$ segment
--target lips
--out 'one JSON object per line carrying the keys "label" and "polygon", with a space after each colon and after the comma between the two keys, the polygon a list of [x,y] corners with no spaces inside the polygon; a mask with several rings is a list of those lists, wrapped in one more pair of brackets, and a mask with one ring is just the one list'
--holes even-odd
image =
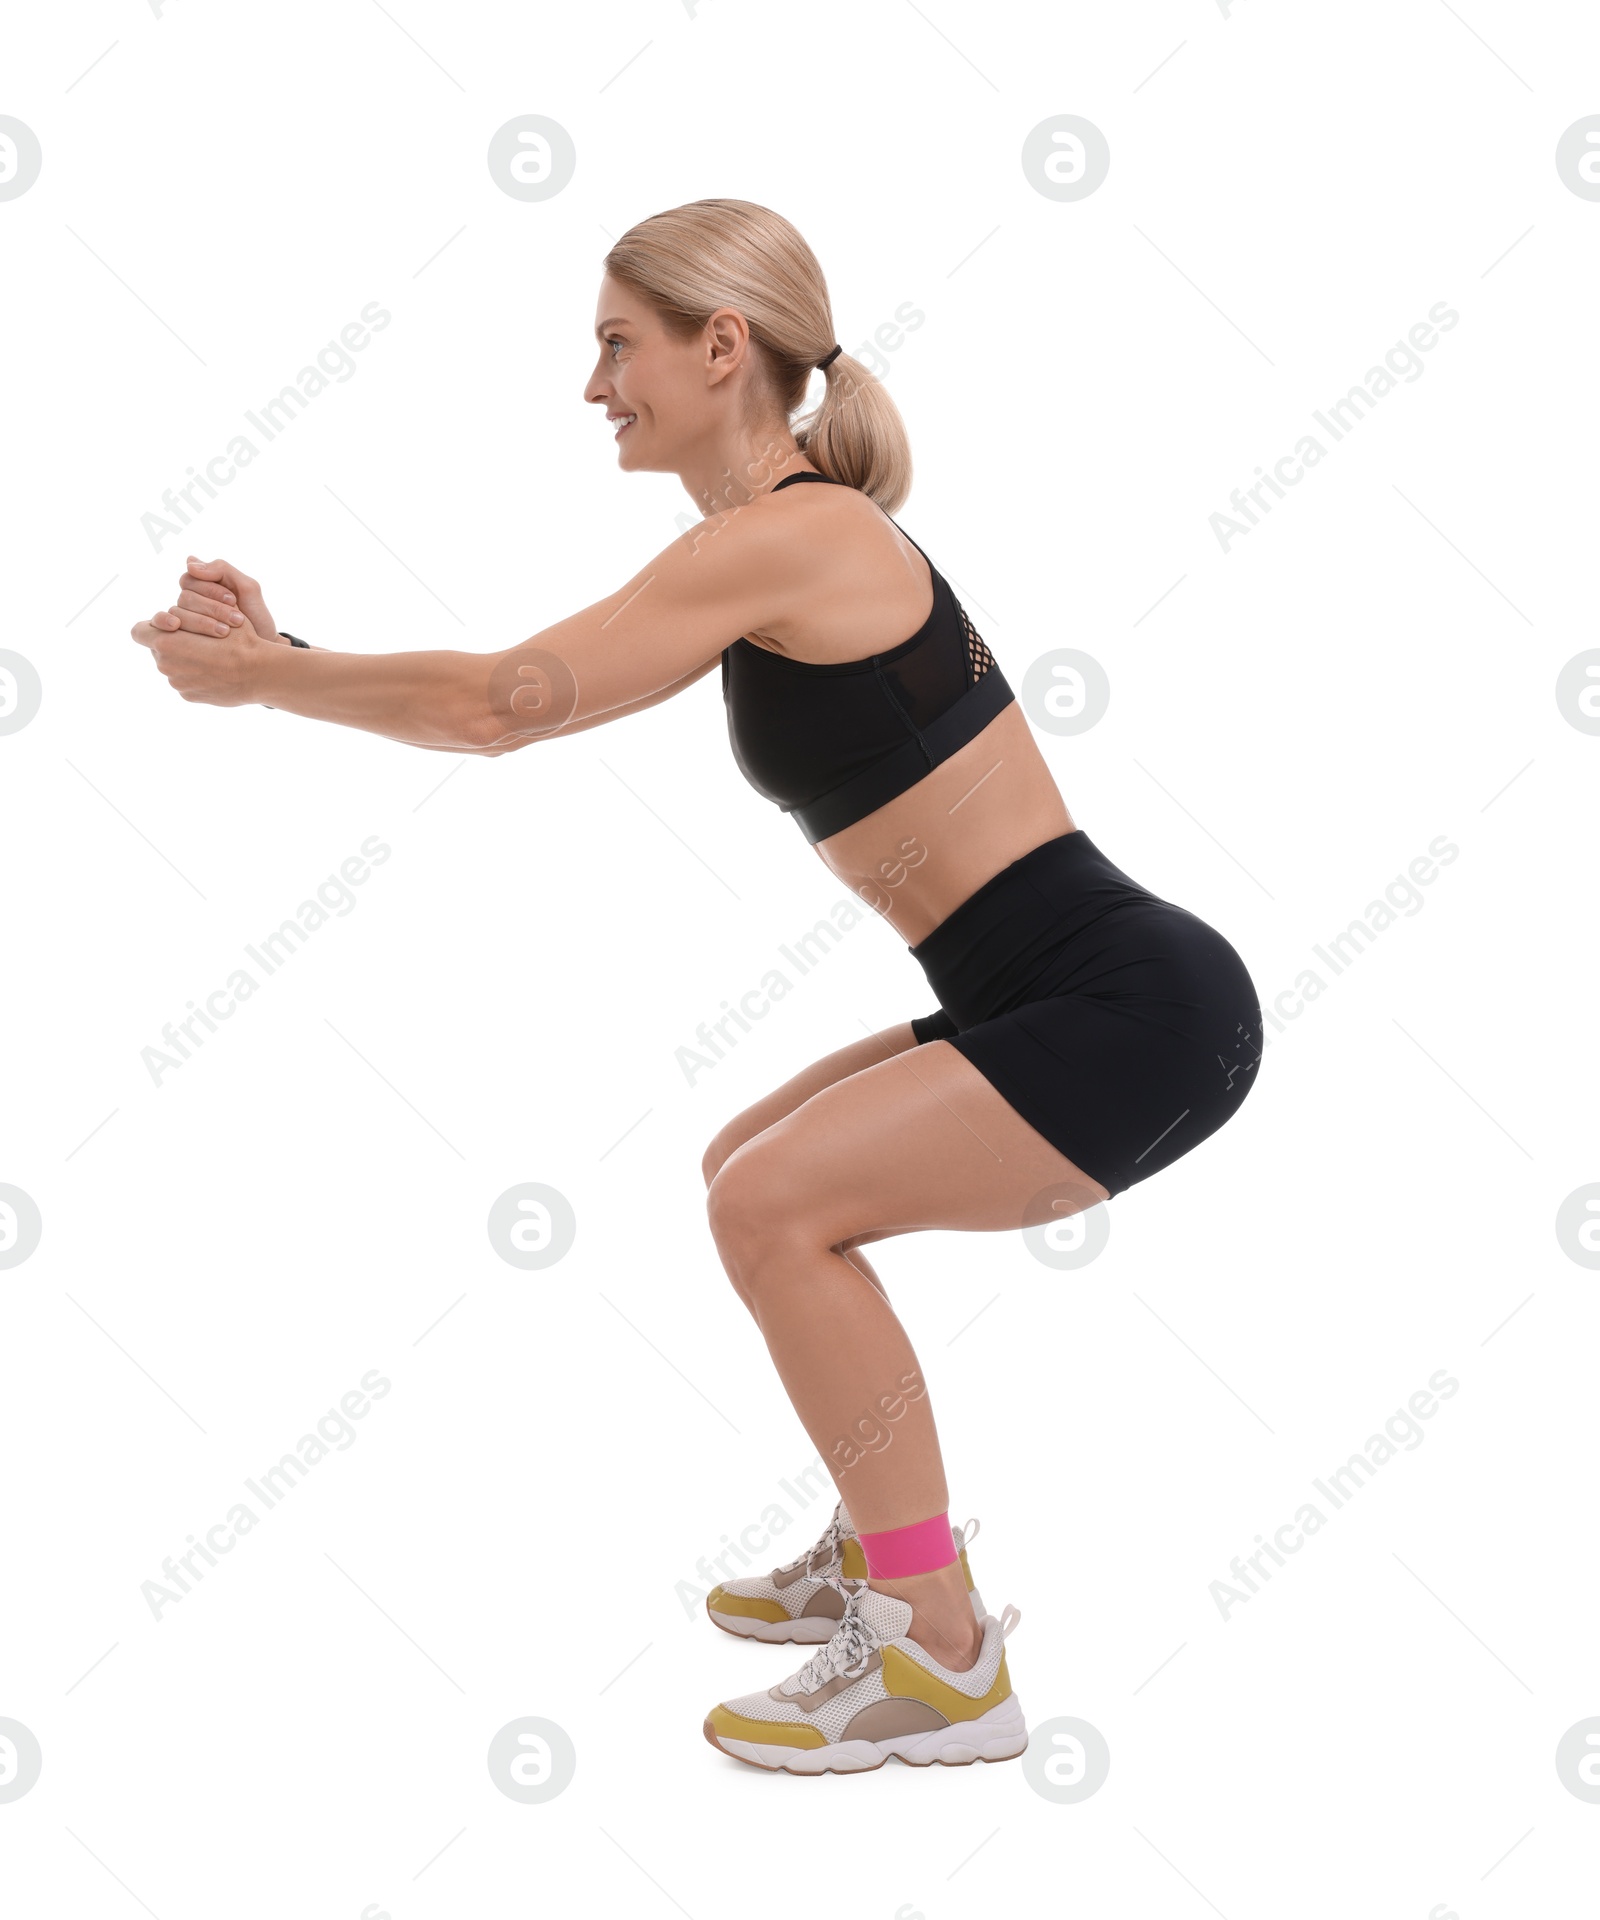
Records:
{"label": "lips", "polygon": [[637,414],[621,414],[619,415],[608,415],[607,418],[616,422],[616,430],[613,438],[619,438],[637,419]]}

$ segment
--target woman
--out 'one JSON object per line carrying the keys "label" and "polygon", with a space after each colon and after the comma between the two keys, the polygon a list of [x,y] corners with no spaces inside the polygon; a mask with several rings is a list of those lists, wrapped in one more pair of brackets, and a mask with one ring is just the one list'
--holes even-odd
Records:
{"label": "woman", "polygon": [[[175,605],[132,630],[184,698],[225,705],[255,702],[438,750],[496,755],[617,719],[674,696],[720,664],[734,758],[755,788],[794,817],[827,866],[878,911],[924,969],[939,1010],[841,1048],[727,1124],[705,1154],[710,1224],[726,1273],[761,1329],[785,1389],[842,1495],[818,1547],[765,1580],[730,1581],[707,1600],[716,1624],[758,1639],[824,1642],[786,1683],[714,1708],[703,1730],[716,1747],[750,1763],[802,1773],[1015,1757],[1028,1741],[1002,1648],[1017,1615],[986,1615],[947,1517],[946,1481],[931,1407],[915,1354],[862,1247],[915,1230],[1009,1231],[1083,1211],[1169,1164],[1223,1124],[1252,1084],[1262,1019],[1248,971],[1225,938],[1121,873],[1073,821],[1001,671],[942,577],[889,516],[908,494],[912,467],[903,423],[884,389],[838,346],[819,263],[788,221],[749,202],[709,199],[651,217],[607,254],[597,313],[598,358],[584,394],[613,423],[621,469],[677,473],[704,518],[608,597],[504,653],[337,654],[277,632],[256,583],[224,562],[189,564]],[[820,406],[796,421],[814,367],[826,375]]]}

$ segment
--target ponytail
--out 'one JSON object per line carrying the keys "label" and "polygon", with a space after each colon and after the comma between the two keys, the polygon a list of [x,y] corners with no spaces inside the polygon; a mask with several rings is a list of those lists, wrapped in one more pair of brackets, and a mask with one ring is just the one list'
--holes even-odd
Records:
{"label": "ponytail", "polygon": [[865,492],[887,513],[895,512],[911,492],[912,466],[908,437],[900,413],[882,383],[857,359],[841,353],[824,372],[825,392],[817,407],[794,427],[797,444],[822,474]]}

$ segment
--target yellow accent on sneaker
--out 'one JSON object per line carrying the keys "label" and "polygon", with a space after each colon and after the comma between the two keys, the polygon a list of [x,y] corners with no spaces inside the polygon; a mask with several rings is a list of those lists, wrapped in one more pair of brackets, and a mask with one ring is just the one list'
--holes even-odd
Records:
{"label": "yellow accent on sneaker", "polygon": [[1004,1701],[1013,1692],[1005,1658],[1002,1652],[995,1679],[989,1690],[981,1697],[970,1696],[945,1683],[914,1659],[891,1644],[883,1648],[882,1678],[889,1697],[918,1699],[933,1707],[952,1723],[977,1719]]}
{"label": "yellow accent on sneaker", "polygon": [[820,1728],[802,1723],[757,1721],[732,1712],[726,1706],[718,1705],[711,1710],[705,1725],[722,1737],[761,1744],[809,1748],[821,1747],[827,1744]]}
{"label": "yellow accent on sneaker", "polygon": [[731,1594],[722,1584],[713,1588],[707,1597],[706,1606],[709,1611],[775,1623],[788,1621],[792,1616],[777,1601]]}
{"label": "yellow accent on sneaker", "polygon": [[975,1590],[975,1582],[971,1573],[966,1549],[964,1547],[959,1550],[959,1562],[967,1589],[969,1593]]}

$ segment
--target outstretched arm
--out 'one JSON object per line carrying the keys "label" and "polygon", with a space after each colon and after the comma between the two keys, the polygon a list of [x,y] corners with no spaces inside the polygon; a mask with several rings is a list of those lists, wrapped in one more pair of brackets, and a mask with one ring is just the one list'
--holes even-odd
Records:
{"label": "outstretched arm", "polygon": [[495,757],[530,743],[535,738],[576,734],[660,704],[703,677],[718,663],[714,657],[670,686],[614,709],[594,714],[585,719],[570,721],[548,734],[528,733],[487,746],[449,746],[417,741],[407,743],[433,750],[470,754],[474,757]]}
{"label": "outstretched arm", "polygon": [[451,650],[362,654],[296,648],[264,639],[246,618],[185,613],[175,633],[141,621],[132,633],[155,654],[159,668],[184,699],[219,705],[261,704],[423,746],[497,753],[598,724],[668,697],[710,670],[733,637],[789,616],[804,597],[810,565],[789,521],[758,503],[683,534],[615,593],[509,649],[484,655]]}

